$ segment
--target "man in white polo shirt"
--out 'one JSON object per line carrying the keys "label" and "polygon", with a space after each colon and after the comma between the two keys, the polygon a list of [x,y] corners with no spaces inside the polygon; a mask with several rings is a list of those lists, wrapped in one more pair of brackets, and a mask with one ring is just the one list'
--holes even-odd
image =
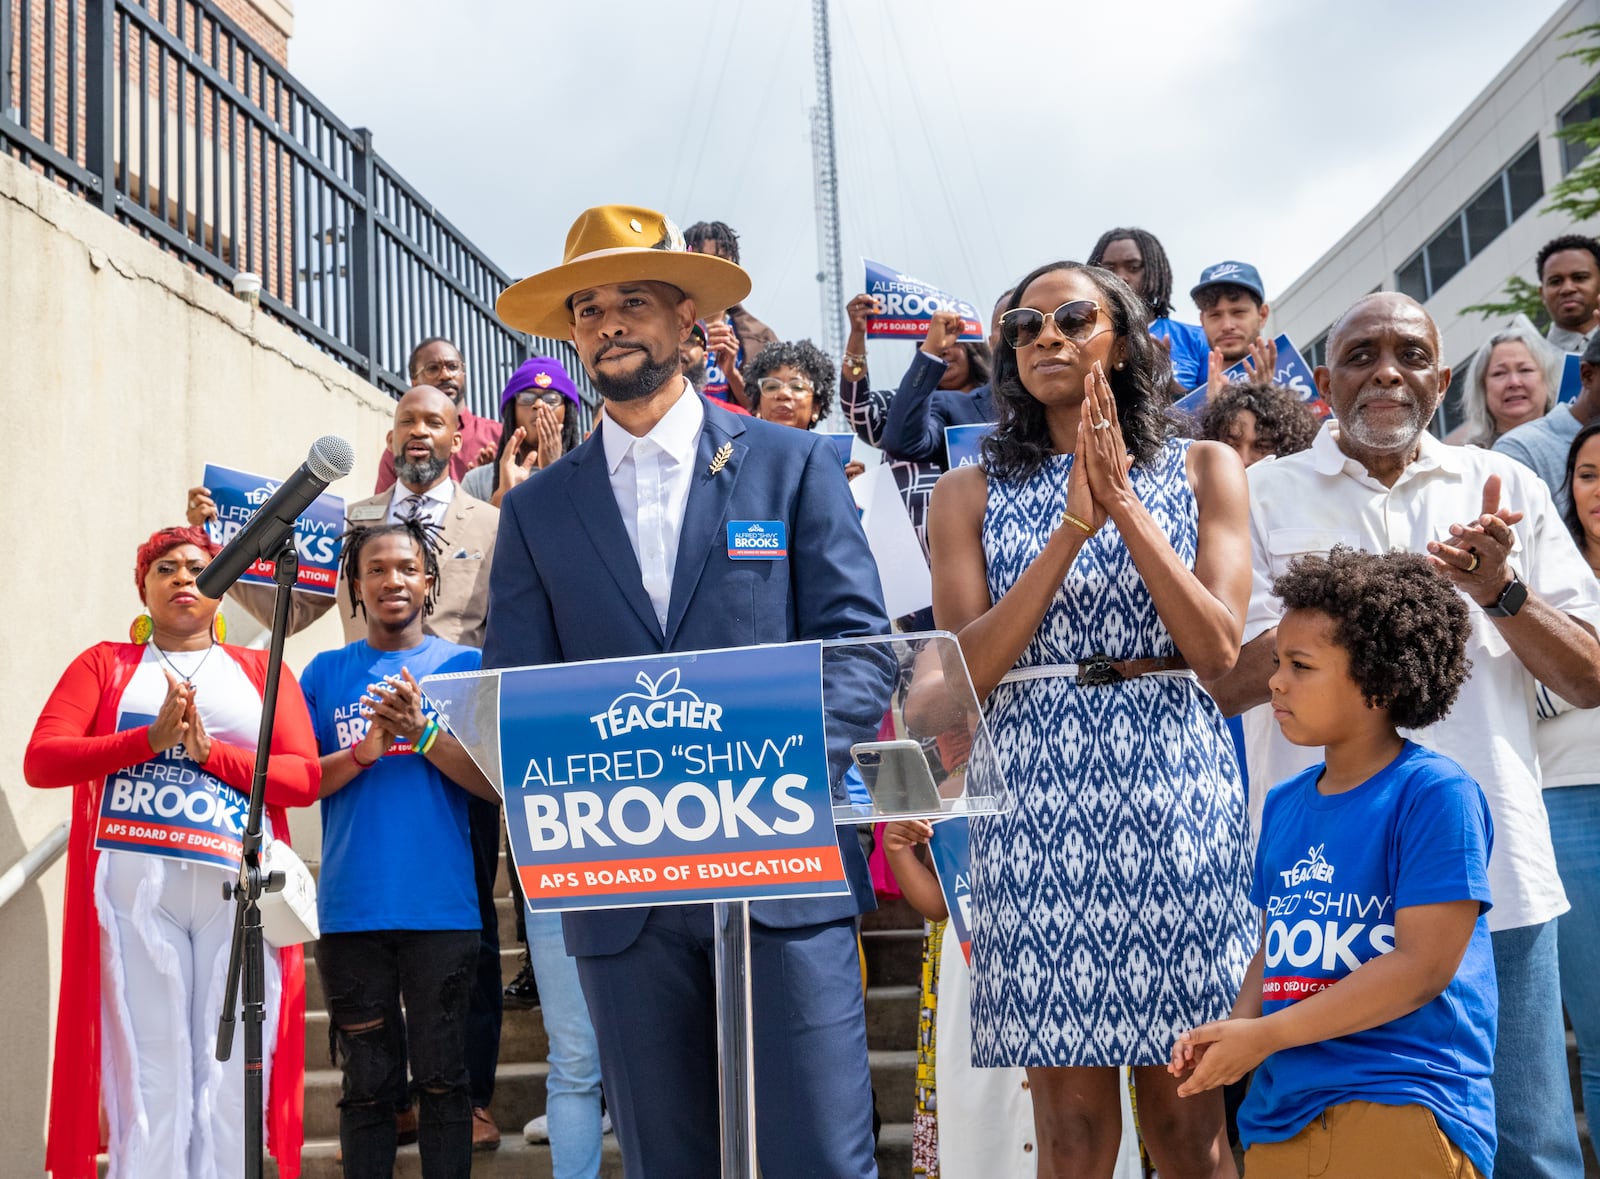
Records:
{"label": "man in white polo shirt", "polygon": [[1320,750],[1294,747],[1282,738],[1265,704],[1281,604],[1271,595],[1271,582],[1296,555],[1325,553],[1336,544],[1378,553],[1394,549],[1426,553],[1475,608],[1468,650],[1473,669],[1447,719],[1407,736],[1456,760],[1479,781],[1490,804],[1495,833],[1489,872],[1494,907],[1489,914],[1501,997],[1494,1080],[1499,1142],[1496,1171],[1508,1175],[1579,1179],[1583,1170],[1567,1080],[1554,920],[1568,905],[1555,865],[1538,775],[1532,690],[1535,678],[1581,707],[1600,706],[1600,590],[1573,544],[1543,483],[1527,468],[1492,451],[1443,445],[1425,431],[1448,386],[1451,372],[1440,366],[1438,329],[1420,305],[1403,295],[1383,291],[1359,300],[1329,333],[1328,365],[1317,370],[1318,387],[1335,414],[1306,453],[1254,465],[1250,471],[1253,588],[1242,654],[1233,672],[1212,687],[1226,714],[1255,708],[1245,719],[1255,818],[1267,789],[1321,759]]}

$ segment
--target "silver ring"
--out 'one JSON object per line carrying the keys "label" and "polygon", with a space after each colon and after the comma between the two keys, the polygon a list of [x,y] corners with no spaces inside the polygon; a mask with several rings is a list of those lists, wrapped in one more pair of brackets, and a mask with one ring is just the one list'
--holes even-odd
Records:
{"label": "silver ring", "polygon": [[1102,430],[1110,428],[1111,422],[1107,419],[1103,419],[1094,423],[1092,427],[1095,430]]}

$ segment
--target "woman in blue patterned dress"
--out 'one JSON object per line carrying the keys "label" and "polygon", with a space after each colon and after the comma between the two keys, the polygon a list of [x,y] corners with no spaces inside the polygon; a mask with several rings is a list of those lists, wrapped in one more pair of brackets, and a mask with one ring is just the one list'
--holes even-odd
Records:
{"label": "woman in blue patterned dress", "polygon": [[937,483],[930,512],[936,622],[959,636],[1015,801],[1010,814],[973,821],[973,1028],[975,1065],[1027,1067],[1037,1122],[1040,1176],[1111,1176],[1120,1130],[1117,1065],[1134,1068],[1141,1133],[1162,1179],[1234,1177],[1221,1097],[1179,1098],[1165,1067],[1174,1038],[1189,1022],[1227,1016],[1253,948],[1256,923],[1246,900],[1250,867],[1245,802],[1226,725],[1202,683],[1231,669],[1240,645],[1250,578],[1246,483],[1240,459],[1222,444],[1167,438],[1168,360],[1149,336],[1139,297],[1108,271],[1064,261],[1039,268],[1019,284],[1004,315],[994,383],[999,418],[980,465],[951,471]]}

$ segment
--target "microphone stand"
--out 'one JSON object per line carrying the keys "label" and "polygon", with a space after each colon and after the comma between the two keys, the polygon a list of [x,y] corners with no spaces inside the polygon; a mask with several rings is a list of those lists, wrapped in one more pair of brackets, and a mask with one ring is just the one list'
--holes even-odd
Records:
{"label": "microphone stand", "polygon": [[236,910],[226,983],[217,1036],[216,1059],[226,1062],[232,1055],[236,1002],[242,988],[244,1032],[244,1142],[246,1179],[264,1179],[263,1023],[265,1018],[265,949],[258,903],[264,893],[282,890],[285,875],[278,871],[263,876],[260,863],[264,799],[284,645],[288,627],[292,590],[298,578],[298,557],[291,528],[280,543],[274,559],[275,604],[255,763],[237,881],[222,884],[224,900],[235,900]]}

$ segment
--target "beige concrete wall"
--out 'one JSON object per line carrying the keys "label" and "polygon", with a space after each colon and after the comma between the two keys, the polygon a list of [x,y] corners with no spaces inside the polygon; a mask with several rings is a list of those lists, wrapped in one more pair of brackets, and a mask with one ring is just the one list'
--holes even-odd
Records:
{"label": "beige concrete wall", "polygon": [[[351,499],[370,493],[393,406],[388,398],[275,322],[108,217],[0,155],[0,320],[7,356],[0,398],[6,424],[6,509],[0,516],[0,717],[0,870],[8,866],[69,815],[70,791],[30,790],[21,779],[22,753],[42,703],[71,658],[96,641],[122,638],[139,605],[131,574],[135,547],[155,528],[182,521],[185,492],[209,461],[271,475],[285,476],[303,460],[314,437],[331,432],[352,441],[359,459],[353,475],[330,489]],[[64,869],[60,861],[0,912],[0,1176],[40,1175],[57,978]],[[289,643],[293,669],[342,639],[333,612]],[[297,835],[316,840],[315,811],[303,811],[291,823]],[[235,608],[234,636],[259,631]]]}

